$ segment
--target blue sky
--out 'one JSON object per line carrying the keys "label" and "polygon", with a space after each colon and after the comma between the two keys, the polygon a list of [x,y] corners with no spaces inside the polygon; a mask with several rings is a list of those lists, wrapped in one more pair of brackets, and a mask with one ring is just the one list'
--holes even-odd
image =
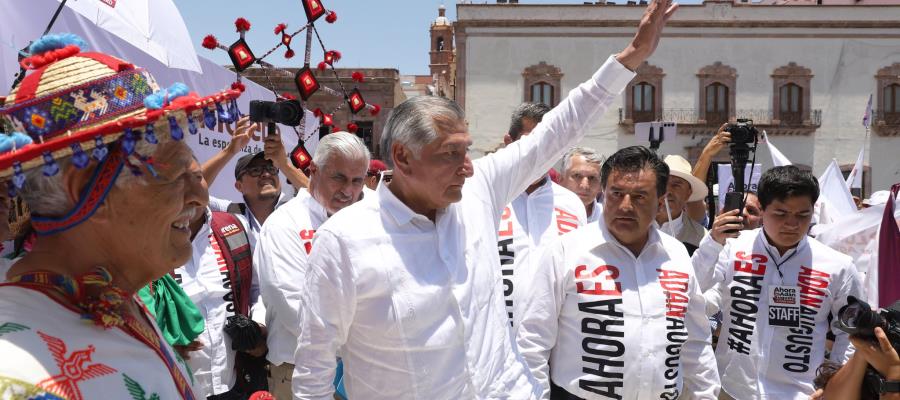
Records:
{"label": "blue sky", "polygon": [[[396,68],[403,74],[428,74],[429,25],[436,18],[439,5],[446,4],[448,18],[455,20],[455,0],[322,0],[327,8],[338,13],[338,23],[328,24],[322,19],[316,25],[327,48],[341,51],[343,58],[336,66],[347,68],[371,67],[376,68]],[[241,0],[174,0],[189,28],[197,53],[222,64],[231,63],[223,50],[211,51],[200,46],[203,37],[212,33],[224,44],[229,44],[238,39],[232,22],[238,17],[246,18],[253,24],[246,40],[258,56],[277,44],[279,39],[273,32],[274,27],[281,22],[287,23],[290,31],[302,26],[306,19],[300,0],[260,0],[252,2]],[[278,66],[299,66],[303,61],[304,33],[295,37],[297,55],[289,60],[284,59],[282,50],[265,59]],[[520,3],[583,3],[575,0],[521,0]],[[322,53],[313,51],[313,65],[321,61]],[[681,3],[694,3],[698,0],[688,0]],[[480,2],[495,2],[495,0],[480,0]]]}

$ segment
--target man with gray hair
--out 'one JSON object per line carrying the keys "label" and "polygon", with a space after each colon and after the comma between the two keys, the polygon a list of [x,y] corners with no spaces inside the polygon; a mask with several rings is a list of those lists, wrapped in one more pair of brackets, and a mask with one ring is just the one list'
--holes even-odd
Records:
{"label": "man with gray hair", "polygon": [[315,231],[333,214],[358,200],[363,189],[371,155],[360,138],[348,132],[336,132],[323,137],[316,150],[310,166],[309,188],[300,189],[294,198],[275,211],[263,226],[254,255],[254,264],[259,272],[260,292],[266,308],[266,323],[270,328],[267,342],[269,349],[267,358],[272,365],[269,388],[276,398],[291,398],[290,384],[294,368],[293,359],[300,330],[299,312],[301,287],[306,278],[306,266]]}
{"label": "man with gray hair", "polygon": [[394,108],[386,124],[380,145],[389,166],[393,168],[393,181],[377,188],[374,198],[352,205],[320,226],[307,268],[307,281],[302,293],[302,325],[293,384],[294,398],[330,400],[338,351],[344,360],[344,380],[350,399],[528,399],[540,397],[541,390],[514,347],[500,288],[499,257],[494,246],[503,209],[552,166],[564,151],[583,137],[588,126],[611,105],[634,76],[633,71],[656,49],[665,22],[678,7],[666,0],[653,0],[641,21],[635,38],[623,52],[610,57],[589,80],[579,85],[525,137],[473,163],[467,154],[471,142],[462,108],[450,99],[426,96],[410,98]]}
{"label": "man with gray hair", "polygon": [[598,199],[602,190],[600,179],[600,171],[604,159],[594,149],[587,147],[575,147],[566,153],[563,159],[563,170],[560,185],[574,192],[579,198],[584,206],[588,223],[599,221],[602,211],[602,204]]}
{"label": "man with gray hair", "polygon": [[[531,254],[537,252],[542,243],[546,243],[585,224],[586,218],[583,205],[576,195],[554,182],[545,174],[529,186],[503,209],[498,230],[498,251],[500,259],[499,265],[502,277],[502,284],[505,303],[510,324],[515,331],[517,314],[515,310],[521,290],[516,291],[523,276],[516,272],[527,268],[524,264],[536,261],[538,257],[527,257]],[[504,142],[507,146],[530,133],[550,110],[546,104],[525,102],[519,105],[513,112],[508,133],[504,138]]]}

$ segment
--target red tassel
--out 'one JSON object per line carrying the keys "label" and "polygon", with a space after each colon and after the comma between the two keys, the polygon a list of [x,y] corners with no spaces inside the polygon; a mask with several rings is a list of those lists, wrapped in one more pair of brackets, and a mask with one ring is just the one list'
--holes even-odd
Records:
{"label": "red tassel", "polygon": [[237,90],[243,93],[246,89],[245,85],[241,82],[235,82],[231,84],[231,89],[236,90]]}
{"label": "red tassel", "polygon": [[217,38],[213,35],[210,34],[205,37],[202,42],[203,47],[208,49],[213,50],[217,48],[219,43],[218,44]]}
{"label": "red tassel", "polygon": [[296,96],[290,93],[284,92],[279,96],[286,100],[296,100]]}
{"label": "red tassel", "polygon": [[284,57],[288,59],[292,58],[295,54],[295,52],[291,49],[289,49],[285,52]]}
{"label": "red tassel", "polygon": [[81,51],[77,45],[69,44],[64,47],[33,55],[25,58],[20,61],[20,66],[27,70],[37,69],[62,59],[70,57],[77,54]]}
{"label": "red tassel", "polygon": [[251,24],[248,20],[242,17],[240,17],[235,20],[236,31],[239,32],[245,32],[250,30]]}
{"label": "red tassel", "polygon": [[332,11],[325,17],[326,22],[334,24],[337,20],[337,16],[336,12]]}
{"label": "red tassel", "polygon": [[323,114],[324,115],[321,109],[320,108],[316,108],[313,112],[315,117],[319,118],[322,118]]}
{"label": "red tassel", "polygon": [[355,134],[358,130],[358,125],[352,122],[348,124],[346,128],[348,133],[353,133]]}
{"label": "red tassel", "polygon": [[330,114],[324,114],[323,117],[323,125],[328,126],[333,126],[333,116]]}
{"label": "red tassel", "polygon": [[365,78],[364,74],[358,71],[356,71],[352,73],[351,77],[354,81],[362,83],[363,82]]}
{"label": "red tassel", "polygon": [[317,65],[317,69],[321,71],[325,71],[326,67],[327,69],[327,64],[323,61]]}
{"label": "red tassel", "polygon": [[381,109],[380,105],[376,104],[371,105],[373,106],[372,110],[370,112],[371,115],[374,116],[378,115],[380,113]]}
{"label": "red tassel", "polygon": [[285,23],[279,23],[274,30],[275,35],[276,34],[280,34],[286,30],[287,26]]}
{"label": "red tassel", "polygon": [[340,60],[342,56],[340,52],[336,50],[331,50],[332,55],[335,62],[339,61]]}

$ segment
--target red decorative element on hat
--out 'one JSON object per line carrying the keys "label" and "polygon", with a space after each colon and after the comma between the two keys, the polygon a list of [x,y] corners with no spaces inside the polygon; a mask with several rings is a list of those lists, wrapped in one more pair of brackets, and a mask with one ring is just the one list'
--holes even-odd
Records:
{"label": "red decorative element on hat", "polygon": [[354,71],[351,76],[352,80],[362,83],[363,82],[365,78],[364,74],[358,71]]}
{"label": "red decorative element on hat", "polygon": [[327,69],[327,64],[323,61],[317,65],[317,69],[321,71],[325,71],[326,67]]}
{"label": "red decorative element on hat", "polygon": [[284,57],[288,59],[292,58],[295,54],[294,50],[290,49],[289,49],[285,52]]}
{"label": "red decorative element on hat", "polygon": [[337,16],[336,12],[332,11],[325,17],[326,22],[334,24],[337,20]]}
{"label": "red decorative element on hat", "polygon": [[376,104],[373,104],[370,113],[372,116],[376,116],[380,113],[381,109],[380,105]]}
{"label": "red decorative element on hat", "polygon": [[27,70],[32,70],[37,69],[59,60],[67,58],[79,53],[81,50],[77,45],[71,44],[62,48],[48,51],[43,53],[30,56],[25,58],[20,61],[20,66]]}
{"label": "red decorative element on hat", "polygon": [[293,94],[286,92],[282,93],[281,93],[280,97],[287,100],[296,100],[296,96],[293,95]]}
{"label": "red decorative element on hat", "polygon": [[246,89],[245,85],[241,82],[235,82],[231,84],[231,89],[236,90],[243,93]]}
{"label": "red decorative element on hat", "polygon": [[202,42],[202,47],[212,50],[216,49],[218,47],[219,43],[216,37],[215,36],[210,34],[205,37],[204,38]]}
{"label": "red decorative element on hat", "polygon": [[324,114],[323,116],[323,120],[322,124],[326,126],[333,126],[333,115],[331,114]]}
{"label": "red decorative element on hat", "polygon": [[242,17],[240,17],[235,20],[235,25],[237,33],[238,32],[244,32],[249,31],[251,27],[251,23],[246,19]]}
{"label": "red decorative element on hat", "polygon": [[358,125],[352,122],[348,124],[346,128],[348,132],[352,133],[356,133],[358,130]]}
{"label": "red decorative element on hat", "polygon": [[317,118],[321,118],[324,114],[320,108],[316,108],[313,112],[314,114]]}
{"label": "red decorative element on hat", "polygon": [[277,34],[281,34],[286,30],[287,26],[285,23],[279,23],[274,30],[274,33]]}

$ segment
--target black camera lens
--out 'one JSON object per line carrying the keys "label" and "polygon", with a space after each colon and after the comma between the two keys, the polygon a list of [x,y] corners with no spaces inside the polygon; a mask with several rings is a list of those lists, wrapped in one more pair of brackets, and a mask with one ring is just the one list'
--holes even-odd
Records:
{"label": "black camera lens", "polygon": [[839,310],[837,320],[838,324],[838,328],[850,334],[865,337],[874,337],[874,328],[883,324],[883,319],[877,312],[873,311],[868,304],[850,295],[847,304]]}
{"label": "black camera lens", "polygon": [[289,126],[298,126],[304,115],[303,109],[299,101],[295,100],[287,100],[275,102],[259,100],[254,100],[250,102],[249,114],[251,121],[261,123],[277,123]]}

